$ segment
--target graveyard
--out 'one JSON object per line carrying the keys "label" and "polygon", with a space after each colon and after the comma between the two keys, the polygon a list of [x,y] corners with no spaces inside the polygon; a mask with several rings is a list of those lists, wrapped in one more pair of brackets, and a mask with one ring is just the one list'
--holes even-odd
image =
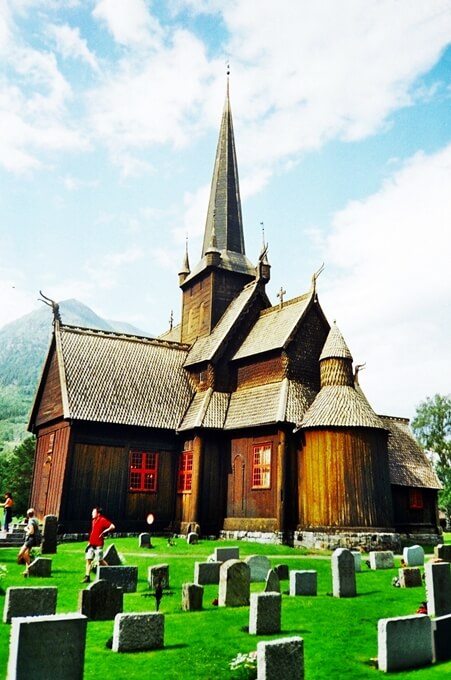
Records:
{"label": "graveyard", "polygon": [[[402,555],[361,553],[358,557],[360,567],[351,583],[346,575],[337,583],[336,574],[341,558],[349,559],[349,553],[294,549],[289,546],[206,540],[191,544],[184,538],[176,538],[171,546],[165,537],[152,537],[150,548],[140,544],[137,537],[114,537],[108,541],[115,563],[99,569],[102,580],[83,585],[85,542],[59,543],[56,554],[42,556],[46,566],[25,580],[21,574],[22,568],[16,563],[17,549],[3,548],[0,553],[3,619],[0,628],[0,677],[7,677],[11,631],[31,607],[34,615],[58,615],[53,632],[40,627],[40,616],[34,620],[33,644],[37,649],[33,676],[40,679],[39,664],[52,663],[52,656],[71,625],[72,635],[86,635],[83,677],[88,680],[101,676],[113,678],[175,678],[228,680],[249,677],[231,669],[230,664],[237,655],[255,651],[262,642],[275,642],[281,639],[302,640],[305,680],[318,680],[336,678],[381,678],[388,674],[377,666],[378,636],[388,631],[394,617],[411,617],[414,625],[420,620],[427,625],[428,618],[415,616],[426,595],[424,575],[434,558],[432,549],[425,549],[424,563],[402,574],[404,588],[393,585],[400,576]],[[417,669],[388,673],[392,678],[424,680],[442,678],[451,673],[451,661],[433,663]],[[233,588],[217,581],[224,567],[212,558],[221,551],[237,577]],[[152,649],[141,650],[140,631],[143,627],[152,638]],[[19,589],[32,588],[38,589],[24,602]],[[434,614],[440,616],[441,601],[438,597]],[[415,655],[419,645],[415,644],[409,654]],[[451,534],[447,534],[445,541],[451,545]],[[264,577],[269,565],[271,576]]]}

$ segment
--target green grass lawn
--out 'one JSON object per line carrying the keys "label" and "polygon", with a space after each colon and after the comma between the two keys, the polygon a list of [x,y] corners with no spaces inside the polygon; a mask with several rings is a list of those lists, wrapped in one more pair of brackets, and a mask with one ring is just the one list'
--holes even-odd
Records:
{"label": "green grass lawn", "polygon": [[[113,621],[89,622],[86,649],[85,680],[102,677],[135,679],[150,678],[177,678],[203,680],[223,680],[233,678],[228,664],[237,653],[255,650],[258,641],[297,635],[304,639],[306,680],[333,680],[344,678],[364,679],[381,677],[382,673],[371,664],[371,659],[377,656],[377,620],[381,618],[414,614],[418,606],[425,598],[424,588],[401,589],[391,586],[392,578],[397,575],[398,559],[394,570],[371,571],[363,564],[363,571],[357,574],[357,598],[335,599],[330,595],[332,588],[330,554],[324,553],[311,554],[284,546],[266,546],[248,543],[204,541],[190,547],[183,539],[177,539],[175,547],[168,547],[164,538],[153,538],[153,549],[138,549],[138,538],[112,539],[125,564],[138,566],[139,579],[137,593],[124,594],[124,612],[155,611],[155,599],[151,597],[147,581],[147,567],[154,564],[170,563],[170,591],[164,594],[160,608],[165,615],[165,647],[161,650],[129,654],[114,653],[105,646],[113,631]],[[281,581],[282,601],[282,630],[278,636],[252,636],[246,631],[249,621],[249,607],[219,608],[212,604],[218,593],[217,586],[204,586],[204,609],[200,612],[182,612],[181,607],[181,587],[184,582],[193,582],[194,561],[204,561],[217,545],[239,545],[241,558],[253,554],[266,554],[274,565],[287,562],[290,569],[315,569],[318,573],[318,595],[314,597],[288,597],[288,581]],[[52,556],[52,577],[48,579],[30,578],[27,582],[21,575],[23,568],[16,564],[17,549],[0,549],[0,564],[6,564],[7,572],[1,584],[5,589],[10,586],[54,585],[58,587],[57,613],[76,612],[84,569],[84,543],[66,543],[58,546],[58,553]],[[451,662],[419,670],[397,673],[398,679],[413,678],[417,680],[439,679],[451,674]],[[0,623],[0,678],[5,677],[9,650],[9,624]],[[263,590],[263,582],[251,585],[253,591]]]}

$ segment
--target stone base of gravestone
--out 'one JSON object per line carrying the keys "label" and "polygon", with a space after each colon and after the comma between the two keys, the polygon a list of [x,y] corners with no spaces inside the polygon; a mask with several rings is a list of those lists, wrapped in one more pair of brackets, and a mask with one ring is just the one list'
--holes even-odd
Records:
{"label": "stone base of gravestone", "polygon": [[380,670],[387,672],[393,672],[423,667],[432,663],[432,638],[431,621],[429,616],[422,615],[409,616],[385,619],[379,619],[378,624],[378,666]]}
{"label": "stone base of gravestone", "polygon": [[218,599],[219,606],[245,606],[249,605],[250,591],[250,571],[248,566],[245,562],[238,560],[229,560],[221,565]]}
{"label": "stone base of gravestone", "polygon": [[122,613],[115,617],[114,624],[112,650],[115,652],[133,652],[164,648],[164,615],[161,613]]}
{"label": "stone base of gravestone", "polygon": [[443,616],[451,613],[451,580],[450,563],[446,562],[436,562],[430,561],[425,564],[425,580],[427,599],[428,612],[430,616],[435,617]]}
{"label": "stone base of gravestone", "polygon": [[434,547],[434,554],[437,559],[440,559],[446,562],[451,562],[451,544],[440,544]]}
{"label": "stone base of gravestone", "polygon": [[218,561],[222,563],[232,559],[237,560],[239,559],[239,547],[220,547],[216,548],[213,554],[213,561]]}
{"label": "stone base of gravestone", "polygon": [[370,568],[374,570],[383,569],[389,569],[394,567],[394,555],[392,551],[371,551],[369,554]]}
{"label": "stone base of gravestone", "polygon": [[138,566],[99,566],[97,572],[97,581],[104,580],[108,582],[112,585],[122,589],[124,593],[129,593],[136,592],[137,588],[138,572]]}
{"label": "stone base of gravestone", "polygon": [[250,578],[251,582],[258,582],[265,581],[268,572],[271,568],[271,562],[266,556],[262,555],[250,555],[244,559],[245,563],[248,564],[250,571]]}
{"label": "stone base of gravestone", "polygon": [[221,562],[195,562],[194,569],[194,582],[198,585],[219,584],[219,577]]}
{"label": "stone base of gravestone", "polygon": [[203,586],[192,583],[186,583],[182,585],[182,611],[197,611],[202,610],[203,606],[203,594],[204,590]]}
{"label": "stone base of gravestone", "polygon": [[289,594],[292,596],[303,596],[308,595],[317,596],[317,572],[314,570],[292,570],[290,573],[290,581]]}
{"label": "stone base of gravestone", "polygon": [[41,549],[41,554],[53,554],[57,553],[57,541],[58,519],[57,515],[45,515],[43,523]]}
{"label": "stone base of gravestone", "polygon": [[281,597],[280,593],[252,593],[250,597],[249,626],[249,633],[256,635],[268,635],[280,633],[281,628]]}
{"label": "stone base of gravestone", "polygon": [[187,535],[186,540],[187,544],[192,545],[198,544],[199,540],[199,535],[195,532],[189,532]]}
{"label": "stone base of gravestone", "polygon": [[28,569],[28,573],[30,577],[50,577],[52,569],[52,561],[50,558],[46,558],[38,557],[30,564]]}
{"label": "stone base of gravestone", "polygon": [[104,580],[100,580],[91,584],[79,593],[79,612],[87,617],[91,620],[113,620],[118,613],[122,613],[123,609],[123,590]]}
{"label": "stone base of gravestone", "polygon": [[451,660],[451,614],[444,616],[438,617],[432,620],[433,646],[433,658],[435,662],[443,662]]}
{"label": "stone base of gravestone", "polygon": [[407,566],[413,567],[418,566],[424,566],[424,549],[419,545],[415,545],[413,546],[405,547],[403,550],[403,558]]}
{"label": "stone base of gravestone", "polygon": [[144,532],[140,534],[139,535],[138,540],[138,544],[140,548],[150,548],[151,546],[151,537],[150,533]]}
{"label": "stone base of gravestone", "polygon": [[169,564],[161,564],[148,567],[148,583],[150,588],[154,590],[157,585],[160,585],[164,590],[169,588]]}
{"label": "stone base of gravestone", "polygon": [[271,569],[268,572],[265,583],[264,592],[273,592],[280,593],[280,580],[275,570]]}
{"label": "stone base of gravestone", "polygon": [[400,587],[409,588],[414,587],[418,587],[423,585],[421,572],[418,567],[412,567],[410,568],[406,567],[404,568],[400,568],[398,574],[399,581]]}
{"label": "stone base of gravestone", "polygon": [[288,580],[289,578],[289,568],[287,564],[279,564],[275,566],[275,570],[280,580]]}
{"label": "stone base of gravestone", "polygon": [[3,623],[10,623],[13,617],[37,616],[42,615],[52,615],[56,613],[57,593],[57,587],[8,587],[6,591],[5,601],[3,613]]}
{"label": "stone base of gravestone", "polygon": [[361,552],[359,551],[351,551],[354,557],[355,565],[355,571],[356,573],[361,572],[361,561],[362,563],[361,556]]}
{"label": "stone base of gravestone", "polygon": [[332,555],[332,574],[333,596],[338,598],[347,597],[354,597],[356,593],[355,563],[353,554],[350,550],[343,548],[339,548],[334,551]]}
{"label": "stone base of gravestone", "polygon": [[104,553],[104,560],[108,566],[122,566],[122,561],[120,557],[114,544],[110,544]]}
{"label": "stone base of gravestone", "polygon": [[7,679],[12,680],[46,680],[51,677],[60,680],[83,680],[84,672],[84,660],[86,640],[87,618],[79,614],[26,617],[16,617],[12,619]]}
{"label": "stone base of gravestone", "polygon": [[257,680],[271,680],[277,678],[283,678],[283,680],[304,680],[304,640],[300,637],[295,636],[288,638],[282,638],[271,641],[262,641],[257,644]]}

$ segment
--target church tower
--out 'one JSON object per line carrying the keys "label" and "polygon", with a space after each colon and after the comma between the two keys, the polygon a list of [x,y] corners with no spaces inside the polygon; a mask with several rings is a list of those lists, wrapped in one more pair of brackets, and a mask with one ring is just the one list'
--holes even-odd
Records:
{"label": "church tower", "polygon": [[245,250],[238,174],[228,80],[227,89],[217,148],[200,262],[190,271],[186,254],[179,278],[179,284],[182,290],[182,308],[181,339],[182,343],[192,343],[196,338],[209,335],[227,308],[245,286],[257,278],[257,269],[246,256]]}

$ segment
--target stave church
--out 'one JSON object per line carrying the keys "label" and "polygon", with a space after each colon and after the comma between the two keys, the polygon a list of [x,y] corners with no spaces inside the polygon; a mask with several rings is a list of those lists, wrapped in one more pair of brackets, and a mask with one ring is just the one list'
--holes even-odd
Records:
{"label": "stave church", "polygon": [[440,484],[427,458],[412,436],[406,419],[376,414],[361,389],[351,353],[336,323],[330,325],[319,304],[317,274],[312,277],[310,289],[294,299],[271,303],[265,290],[271,271],[265,243],[255,264],[246,256],[230,98],[227,85],[200,259],[191,267],[186,249],[178,277],[181,294],[181,323],[156,339],[68,326],[55,314],[52,337],[28,425],[37,440],[30,502],[39,517],[57,515],[61,534],[88,531],[92,506],[100,504],[120,532],[146,531],[148,514],[156,518],[151,531],[183,534],[195,529],[200,535],[321,547],[354,546],[398,548],[407,541],[439,542],[437,497]]}

